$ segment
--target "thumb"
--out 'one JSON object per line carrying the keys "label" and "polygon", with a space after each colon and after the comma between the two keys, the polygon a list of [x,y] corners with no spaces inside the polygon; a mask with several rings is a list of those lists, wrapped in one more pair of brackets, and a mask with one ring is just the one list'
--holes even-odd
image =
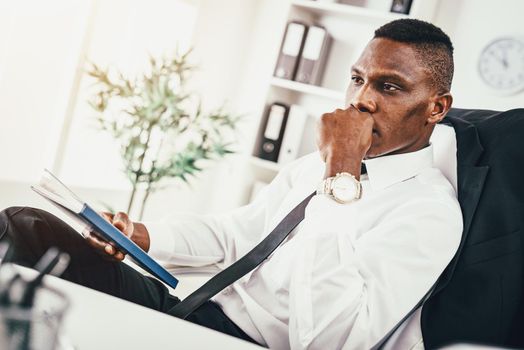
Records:
{"label": "thumb", "polygon": [[112,223],[116,227],[120,230],[123,231],[126,229],[128,220],[127,215],[121,212],[119,212],[114,215]]}
{"label": "thumb", "polygon": [[124,231],[126,227],[125,223],[122,221],[113,221],[113,225],[117,228],[122,231]]}

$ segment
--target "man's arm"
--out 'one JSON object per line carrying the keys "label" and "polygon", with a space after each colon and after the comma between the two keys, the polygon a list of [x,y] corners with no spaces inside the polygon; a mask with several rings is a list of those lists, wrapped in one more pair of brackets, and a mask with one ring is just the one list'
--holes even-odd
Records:
{"label": "man's arm", "polygon": [[151,245],[150,254],[157,259],[169,264],[180,266],[205,266],[217,264],[221,267],[226,266],[236,260],[255,245],[260,240],[263,233],[268,197],[267,189],[262,191],[255,202],[223,214],[205,215],[190,213],[178,213],[160,221],[144,223],[150,233],[151,239]]}
{"label": "man's arm", "polygon": [[317,132],[317,144],[321,157],[326,164],[324,178],[332,177],[341,172],[347,172],[353,175],[358,180],[360,179],[361,163],[371,145],[372,139],[372,129],[374,121],[370,114],[366,112],[359,112],[355,107],[351,106],[346,109],[338,109],[333,112],[323,114],[320,119]]}
{"label": "man's arm", "polygon": [[[295,166],[302,161],[298,160],[281,170],[274,180],[259,193],[254,201],[250,204],[222,214],[210,215],[204,215],[193,213],[176,213],[162,220],[139,223],[131,221],[126,214],[120,212],[113,215],[109,213],[104,213],[105,218],[119,229],[153,257],[165,263],[181,266],[204,266],[217,264],[221,267],[227,266],[245,254],[267,234],[264,230],[282,200],[291,188],[292,183],[290,177]],[[124,255],[108,243],[100,239],[96,235],[90,234],[87,238],[88,242],[99,251],[117,260],[123,260]]]}
{"label": "man's arm", "polygon": [[292,184],[291,177],[298,160],[282,169],[273,181],[260,192],[252,203],[222,214],[204,215],[186,213],[176,214],[162,221],[156,222],[144,222],[151,236],[151,243],[150,254],[161,261],[179,266],[204,266],[217,264],[222,268],[229,265],[245,254],[264,238],[269,232],[264,232],[278,207],[291,188]]}

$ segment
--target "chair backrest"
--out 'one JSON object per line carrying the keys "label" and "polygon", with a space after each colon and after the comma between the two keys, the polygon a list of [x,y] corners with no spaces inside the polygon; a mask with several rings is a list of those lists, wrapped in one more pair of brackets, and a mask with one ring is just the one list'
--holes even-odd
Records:
{"label": "chair backrest", "polygon": [[429,141],[433,144],[434,160],[434,165],[439,168],[445,177],[450,181],[450,182],[457,193],[457,159],[456,155],[457,145],[455,132],[453,127],[443,124],[437,124]]}

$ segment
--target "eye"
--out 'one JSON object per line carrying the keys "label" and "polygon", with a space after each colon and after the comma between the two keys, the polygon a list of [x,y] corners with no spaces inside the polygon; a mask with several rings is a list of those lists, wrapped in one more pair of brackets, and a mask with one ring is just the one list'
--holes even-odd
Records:
{"label": "eye", "polygon": [[388,83],[384,83],[383,86],[384,90],[390,92],[396,91],[399,90],[399,87],[396,86]]}
{"label": "eye", "polygon": [[351,75],[351,79],[352,81],[355,85],[359,85],[363,83],[363,79],[361,77],[353,75],[352,77]]}

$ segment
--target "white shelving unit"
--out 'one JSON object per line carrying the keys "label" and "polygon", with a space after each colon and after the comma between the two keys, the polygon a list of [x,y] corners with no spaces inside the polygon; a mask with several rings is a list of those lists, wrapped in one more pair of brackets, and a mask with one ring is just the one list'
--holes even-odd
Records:
{"label": "white shelving unit", "polygon": [[[305,108],[308,113],[305,130],[302,136],[302,144],[299,150],[299,156],[315,151],[315,125],[318,117],[337,108],[344,108],[345,91],[350,79],[350,67],[355,62],[365,46],[373,36],[374,30],[380,26],[392,20],[404,18],[415,18],[431,21],[439,0],[413,0],[409,15],[389,12],[392,0],[340,0],[336,2],[305,0],[266,0],[264,22],[259,23],[260,32],[252,39],[257,42],[266,41],[265,51],[275,50],[272,61],[265,60],[263,71],[272,75],[265,78],[259,74],[257,81],[267,82],[265,99],[260,106],[258,125],[263,117],[265,107],[275,102],[282,102],[289,105],[298,104]],[[324,26],[333,39],[322,82],[318,87],[289,80],[276,78],[272,76],[278,55],[278,50],[285,31],[286,23],[292,20],[297,20],[310,25],[314,24]],[[260,159],[254,156],[246,155],[248,160],[243,177],[245,181],[243,187],[245,203],[249,197],[250,187],[254,181],[270,182],[282,167],[280,164]],[[249,151],[253,151],[256,135],[252,137],[253,143]],[[269,20],[273,29],[267,29]],[[255,61],[260,55],[253,54]]]}
{"label": "white shelving unit", "polygon": [[376,19],[384,21],[389,21],[401,18],[406,18],[409,16],[407,15],[382,11],[348,4],[338,3],[323,2],[308,0],[292,0],[290,5],[305,9],[315,14],[323,14],[336,16],[355,17],[360,17],[364,19]]}
{"label": "white shelving unit", "polygon": [[330,99],[338,101],[343,100],[344,96],[344,92],[330,89],[318,86],[311,85],[280,78],[273,77],[271,80],[271,85],[274,87],[278,87],[299,93]]}
{"label": "white shelving unit", "polygon": [[266,169],[270,171],[278,172],[282,167],[280,164],[274,162],[259,158],[255,156],[251,156],[247,159],[256,167],[260,167]]}

